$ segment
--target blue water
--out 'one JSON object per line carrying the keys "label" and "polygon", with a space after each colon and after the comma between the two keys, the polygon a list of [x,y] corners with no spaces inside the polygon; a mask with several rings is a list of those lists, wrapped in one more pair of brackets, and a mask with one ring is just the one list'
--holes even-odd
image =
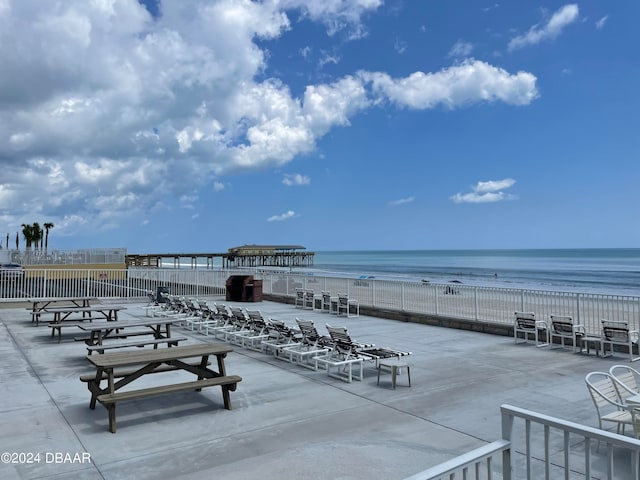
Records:
{"label": "blue water", "polygon": [[402,279],[440,283],[455,281],[463,284],[549,290],[582,291],[589,293],[602,293],[628,295],[640,295],[640,249],[532,249],[528,250],[431,250],[409,251],[335,251],[315,252],[314,268],[310,271],[318,273],[334,272],[366,277]]}

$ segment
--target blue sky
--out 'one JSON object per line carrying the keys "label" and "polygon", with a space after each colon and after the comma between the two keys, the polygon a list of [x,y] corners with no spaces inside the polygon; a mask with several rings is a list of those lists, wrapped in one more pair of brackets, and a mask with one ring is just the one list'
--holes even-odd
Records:
{"label": "blue sky", "polygon": [[0,0],[0,219],[12,239],[22,223],[51,222],[50,248],[126,247],[131,253],[176,252],[219,252],[241,244],[297,244],[314,250],[640,247],[639,119],[640,103],[639,2],[520,2],[352,0],[208,1],[69,0],[62,3],[31,0]]}

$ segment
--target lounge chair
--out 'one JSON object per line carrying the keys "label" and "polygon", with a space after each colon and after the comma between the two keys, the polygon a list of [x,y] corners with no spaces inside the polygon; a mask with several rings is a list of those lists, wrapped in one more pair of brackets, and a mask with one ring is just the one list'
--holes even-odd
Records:
{"label": "lounge chair", "polygon": [[286,325],[283,321],[270,318],[267,327],[267,338],[262,340],[262,348],[264,353],[269,353],[273,352],[274,358],[280,358],[281,350],[284,348],[297,345],[301,339],[300,332]]}
{"label": "lounge chair", "polygon": [[268,320],[263,317],[262,313],[258,310],[247,310],[246,312],[248,316],[248,332],[241,332],[235,335],[236,341],[239,341],[242,347],[257,351],[262,351],[262,341],[268,337],[267,329],[268,325]]}
{"label": "lounge chair", "polygon": [[215,304],[217,313],[216,313],[214,321],[208,322],[204,325],[204,331],[205,335],[213,334],[214,338],[218,338],[219,334],[221,339],[224,338],[224,333],[228,330],[235,328],[234,321],[233,323],[234,318],[229,307],[223,304]]}
{"label": "lounge chair", "polygon": [[411,355],[411,352],[402,351],[388,347],[378,347],[374,344],[359,343],[351,339],[346,327],[332,326],[328,324],[326,326],[333,344],[334,349],[342,353],[347,356],[351,356],[360,357],[374,362],[377,369],[379,361],[383,359],[394,358]]}
{"label": "lounge chair", "polygon": [[232,344],[240,346],[242,345],[241,335],[250,333],[251,331],[250,320],[248,314],[240,307],[231,307],[232,319],[232,328],[227,329],[222,332],[223,340]]}
{"label": "lounge chair", "polygon": [[330,337],[320,335],[312,321],[304,320],[296,318],[301,337],[300,341],[292,345],[281,347],[276,357],[287,360],[292,363],[296,363],[301,366],[316,370],[317,366],[314,357],[327,354],[331,349],[332,341]]}

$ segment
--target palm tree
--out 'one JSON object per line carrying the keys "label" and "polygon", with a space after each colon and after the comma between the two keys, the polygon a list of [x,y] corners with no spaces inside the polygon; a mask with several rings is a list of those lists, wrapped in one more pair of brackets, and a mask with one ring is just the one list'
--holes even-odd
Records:
{"label": "palm tree", "polygon": [[39,246],[40,243],[43,237],[43,231],[40,227],[40,226],[38,222],[34,222],[32,226],[32,238],[34,245],[35,249],[38,250]]}
{"label": "palm tree", "polygon": [[47,222],[43,224],[45,231],[45,252],[48,248],[48,237],[50,229],[54,228],[54,224],[49,222]]}
{"label": "palm tree", "polygon": [[31,247],[33,236],[33,232],[32,225],[28,224],[22,224],[21,226],[23,227],[22,231],[26,244],[26,249],[30,249]]}

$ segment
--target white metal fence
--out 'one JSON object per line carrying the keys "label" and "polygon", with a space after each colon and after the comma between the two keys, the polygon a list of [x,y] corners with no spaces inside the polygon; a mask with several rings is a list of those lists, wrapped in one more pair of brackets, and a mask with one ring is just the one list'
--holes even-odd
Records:
{"label": "white metal fence", "polygon": [[145,297],[148,291],[155,291],[160,286],[167,287],[172,294],[191,296],[224,295],[227,278],[232,275],[255,275],[263,280],[263,293],[293,297],[297,288],[311,289],[316,294],[326,291],[335,296],[345,292],[349,297],[358,301],[361,307],[439,316],[489,323],[512,325],[514,311],[532,311],[539,319],[547,320],[551,314],[571,316],[586,328],[588,333],[599,335],[601,319],[628,321],[632,329],[640,329],[640,296],[633,296],[478,287],[455,284],[440,284],[293,274],[284,272],[210,269],[179,269],[132,267],[126,269],[44,269],[32,268],[25,271],[24,278],[0,278],[0,301],[32,297],[92,295],[101,298],[130,298]]}
{"label": "white metal fence", "polygon": [[639,479],[638,459],[640,452],[640,440],[582,425],[505,404],[501,408],[502,422],[502,439],[496,441],[412,476],[405,480],[444,480],[461,479],[474,480],[499,478],[504,480],[521,479],[531,480],[569,478],[621,480]]}

